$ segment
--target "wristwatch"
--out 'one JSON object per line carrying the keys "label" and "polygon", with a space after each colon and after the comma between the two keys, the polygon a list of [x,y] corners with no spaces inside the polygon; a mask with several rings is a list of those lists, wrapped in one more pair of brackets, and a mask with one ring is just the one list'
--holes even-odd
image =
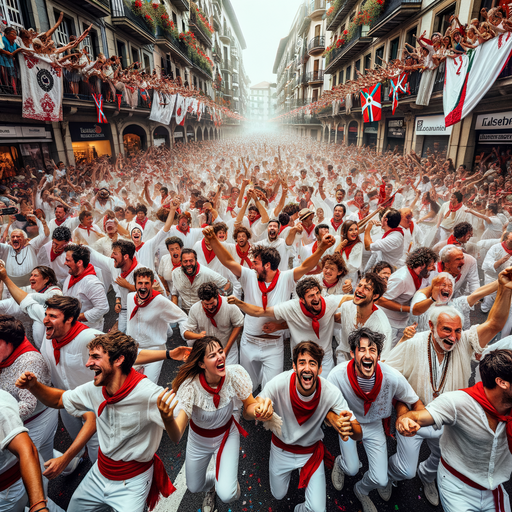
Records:
{"label": "wristwatch", "polygon": [[430,298],[435,304],[436,301],[433,297],[432,295]]}

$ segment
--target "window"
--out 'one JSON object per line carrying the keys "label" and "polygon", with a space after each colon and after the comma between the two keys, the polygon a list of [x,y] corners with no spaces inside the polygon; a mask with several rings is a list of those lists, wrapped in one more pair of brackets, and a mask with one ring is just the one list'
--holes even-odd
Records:
{"label": "window", "polygon": [[[361,60],[359,59],[355,62],[355,66],[354,67],[356,71],[360,71]],[[357,74],[356,75],[357,77]]]}
{"label": "window", "polygon": [[132,47],[131,49],[132,59],[132,63],[139,62],[139,53],[138,49]]}
{"label": "window", "polygon": [[0,14],[6,21],[8,26],[12,26],[20,28],[24,28],[24,23],[21,11],[21,8],[18,0],[0,0]]}
{"label": "window", "polygon": [[434,32],[439,32],[444,34],[446,30],[450,25],[450,20],[451,16],[455,15],[456,3],[455,2],[443,10],[437,13],[434,20]]}
{"label": "window", "polygon": [[334,87],[338,84],[336,84],[337,77],[335,74],[332,79],[332,87]]}
{"label": "window", "polygon": [[341,70],[339,73],[339,77],[338,82],[341,86],[342,83],[344,83],[344,70]]}
{"label": "window", "polygon": [[347,81],[351,79],[352,69],[351,71],[351,66],[349,66],[346,68],[346,72],[345,81]]}
{"label": "window", "polygon": [[416,39],[414,36],[418,34],[416,34],[417,30],[417,27],[414,27],[414,28],[408,31],[406,35],[406,40],[404,41],[414,47],[416,46]]}
{"label": "window", "polygon": [[[89,55],[93,59],[97,58],[101,50],[99,46],[99,40],[97,30],[93,28],[90,31],[88,36],[79,45],[80,49],[86,48]],[[82,24],[82,28],[83,32],[87,27],[86,24]]]}
{"label": "window", "polygon": [[227,47],[224,47],[223,49],[224,55],[224,59],[227,64],[228,61],[228,52]]}
{"label": "window", "polygon": [[364,59],[364,66],[365,70],[371,68],[371,54],[367,54]]}
{"label": "window", "polygon": [[382,66],[382,61],[384,54],[384,46],[382,46],[378,48],[375,53],[375,58],[374,67],[381,66]]}
{"label": "window", "polygon": [[[72,20],[66,16],[64,16],[63,20],[57,28],[55,32],[56,38],[57,46],[66,46],[69,42],[69,37],[74,34],[74,25]],[[54,11],[55,19],[56,20],[60,17],[60,12]]]}
{"label": "window", "polygon": [[177,17],[175,12],[173,10],[172,15],[172,17],[174,25],[176,28],[176,30],[178,26],[178,22]]}
{"label": "window", "polygon": [[127,56],[126,46],[123,42],[119,41],[117,41],[117,55],[120,59],[122,64],[123,69],[124,68],[128,67]]}
{"label": "window", "polygon": [[396,38],[390,42],[389,60],[393,60],[397,58],[399,46],[399,38]]}
{"label": "window", "polygon": [[147,71],[145,72],[151,73],[151,60],[148,54],[143,53],[143,59],[144,69]]}

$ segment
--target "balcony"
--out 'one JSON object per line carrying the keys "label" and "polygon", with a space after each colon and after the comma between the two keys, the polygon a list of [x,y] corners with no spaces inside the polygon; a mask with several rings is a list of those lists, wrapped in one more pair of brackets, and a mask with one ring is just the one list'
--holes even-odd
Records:
{"label": "balcony", "polygon": [[110,16],[111,12],[109,0],[86,0],[81,3],[81,8],[94,17],[99,18]]}
{"label": "balcony", "polygon": [[219,32],[219,37],[221,41],[225,44],[230,44],[233,38],[232,37],[231,31],[227,28],[223,28],[225,29],[221,32]]}
{"label": "balcony", "polygon": [[325,50],[325,36],[316,36],[309,41],[308,48],[308,54],[311,56],[317,55],[321,53]]}
{"label": "balcony", "polygon": [[170,52],[181,64],[186,66],[190,66],[191,61],[188,55],[188,51],[187,46],[178,39],[175,38],[171,33],[164,31],[161,27],[157,27],[156,32],[156,45],[167,53]]}
{"label": "balcony", "polygon": [[175,6],[181,12],[190,10],[190,7],[189,0],[170,0],[171,4]]}
{"label": "balcony", "polygon": [[327,31],[335,32],[338,27],[348,13],[357,2],[357,0],[336,0],[333,5],[335,10],[327,17]]}
{"label": "balcony", "polygon": [[323,83],[324,79],[324,71],[322,70],[318,70],[316,71],[312,71],[307,73],[307,80],[308,84]]}
{"label": "balcony", "polygon": [[326,8],[326,0],[312,0],[309,5],[308,12],[309,10],[309,17],[312,18],[323,16],[325,12]]}
{"label": "balcony", "polygon": [[422,1],[420,0],[386,0],[382,14],[373,24],[368,32],[368,36],[375,37],[380,37],[384,36],[415,14],[421,9]]}
{"label": "balcony", "polygon": [[233,88],[238,88],[239,86],[239,80],[238,75],[234,74],[233,73],[232,80],[232,84]]}
{"label": "balcony", "polygon": [[197,12],[195,8],[190,11],[189,28],[202,43],[209,47],[213,46],[212,45],[212,40],[211,33],[199,17]]}
{"label": "balcony", "polygon": [[217,62],[217,63],[221,63],[222,61],[222,55],[221,51],[217,45],[215,45],[213,49],[213,60]]}
{"label": "balcony", "polygon": [[230,73],[230,75],[233,71],[233,67],[231,61],[229,60],[224,59],[220,67],[222,71],[225,71]]}
{"label": "balcony", "polygon": [[143,45],[155,43],[155,39],[154,30],[132,11],[130,7],[125,4],[123,0],[112,0],[112,24],[116,27],[128,33]]}
{"label": "balcony", "polygon": [[231,47],[231,57],[236,59],[237,61],[239,58],[238,49],[236,47],[232,46]]}
{"label": "balcony", "polygon": [[233,95],[232,89],[225,85],[221,87],[223,88],[221,89],[224,96],[225,97],[232,97]]}
{"label": "balcony", "polygon": [[325,72],[329,75],[333,71],[353,58],[353,56],[359,53],[369,46],[373,40],[373,38],[367,36],[367,27],[363,26],[359,26],[352,40],[339,48],[337,48],[327,55],[325,61]]}

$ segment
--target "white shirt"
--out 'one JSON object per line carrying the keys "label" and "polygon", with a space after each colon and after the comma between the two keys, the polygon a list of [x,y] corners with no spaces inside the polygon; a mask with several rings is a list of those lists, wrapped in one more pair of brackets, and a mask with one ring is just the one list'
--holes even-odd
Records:
{"label": "white shirt", "polygon": [[[441,207],[438,214],[442,219],[440,226],[445,229],[451,231],[455,225],[468,220],[468,215],[464,207],[459,208],[456,212],[452,212],[447,218],[443,218],[449,210],[451,202],[445,202]],[[470,221],[475,218],[470,215],[471,218]]]}
{"label": "white shirt", "polygon": [[440,446],[443,457],[449,465],[474,482],[487,489],[492,490],[509,480],[512,470],[512,454],[508,446],[505,422],[499,422],[495,432],[490,428],[488,419],[481,405],[467,393],[463,391],[454,391],[443,394],[425,407],[435,420],[435,428],[439,429],[444,425],[443,433],[440,440]]}
{"label": "white shirt", "polygon": [[[72,233],[75,229],[76,229],[79,223],[79,218],[77,217],[67,217],[64,222],[59,226],[62,227],[68,227]],[[53,217],[48,223],[48,227],[50,231],[50,239],[52,236],[54,231],[58,226],[55,219]]]}
{"label": "white shirt", "polygon": [[127,327],[126,334],[134,338],[139,344],[139,349],[152,349],[165,348],[168,326],[172,323],[182,323],[186,321],[187,317],[185,313],[177,306],[161,294],[155,297],[150,304],[145,307],[139,307],[133,318],[130,318],[135,307],[135,302],[136,292],[128,293],[127,308]]}
{"label": "white shirt", "polygon": [[[455,283],[453,294],[453,298],[460,296],[464,291],[470,294],[477,290],[480,286],[480,279],[478,273],[478,269],[477,260],[472,256],[468,254],[464,254],[464,264],[462,267],[460,277]],[[428,284],[431,284],[434,277],[438,276],[438,264],[436,264],[435,270],[429,273]],[[423,282],[421,288],[424,288]],[[389,283],[388,285],[388,291],[389,289]]]}
{"label": "white shirt", "polygon": [[358,271],[360,271],[362,266],[362,260],[364,249],[364,243],[357,242],[353,247],[351,251],[348,260],[344,250],[341,251],[342,258],[347,268],[348,274],[344,279],[350,279],[354,288],[357,283]]}
{"label": "white shirt", "polygon": [[24,432],[28,432],[28,430],[24,425],[19,415],[18,406],[18,402],[6,391],[0,390],[0,475],[15,465],[18,461],[17,457],[9,451],[7,447],[16,436]]}
{"label": "white shirt", "polygon": [[[500,242],[490,247],[485,256],[484,260],[482,264],[482,269],[484,272],[485,279],[485,283],[487,284],[497,279],[500,272],[509,266],[512,256],[507,253]],[[496,269],[494,268],[494,264],[499,260],[508,255],[509,258],[508,260]]]}
{"label": "white shirt", "polygon": [[156,272],[155,265],[155,255],[157,252],[158,247],[167,237],[170,234],[162,229],[157,232],[155,236],[147,240],[143,244],[136,253],[137,260],[141,266],[148,268]]}
{"label": "white shirt", "polygon": [[393,231],[386,236],[374,242],[370,246],[370,252],[380,252],[381,258],[395,266],[398,266],[398,264],[403,255],[404,247],[404,235],[397,231]]}
{"label": "white shirt", "polygon": [[[256,243],[255,245],[260,245],[262,246],[275,248],[278,252],[281,259],[278,268],[281,272],[289,269],[289,259],[292,253],[293,245],[289,246],[286,244],[286,240],[283,238],[278,238],[274,241],[269,241],[268,237]],[[235,252],[236,255],[236,249]]]}
{"label": "white shirt", "polygon": [[307,421],[299,425],[293,411],[290,395],[290,379],[295,370],[289,370],[278,375],[267,383],[259,395],[264,398],[270,398],[275,412],[283,421],[279,438],[286,444],[298,445],[308,447],[323,439],[324,433],[321,427],[328,412],[332,411],[338,415],[342,410],[351,412],[344,397],[338,388],[322,377],[317,377],[321,382],[321,394],[316,411]]}
{"label": "white shirt", "polygon": [[[116,461],[130,461],[147,462],[151,460],[159,447],[164,427],[157,405],[157,399],[163,389],[146,378],[141,380],[128,396],[117,403],[107,405],[100,416],[96,418],[96,425],[100,447],[103,454]],[[65,392],[62,396],[63,405],[68,413],[79,418],[84,412],[91,411],[97,415],[98,409],[105,399],[102,393],[102,387],[96,387],[92,381],[73,389]]]}
{"label": "white shirt", "polygon": [[167,283],[170,291],[172,289],[172,273],[174,269],[172,261],[172,258],[170,254],[164,254],[160,260],[157,274],[162,277]]}
{"label": "white shirt", "polygon": [[72,240],[77,243],[84,244],[90,246],[97,242],[101,237],[96,233],[102,233],[101,228],[96,224],[92,224],[90,232],[86,229],[78,227],[75,228],[72,233]]}
{"label": "white shirt", "polygon": [[184,248],[193,248],[196,242],[203,238],[202,228],[190,228],[190,230],[185,236],[181,231],[177,229],[177,226],[172,226],[169,231],[168,237],[175,236],[181,239],[184,245]]}
{"label": "white shirt", "polygon": [[358,421],[364,424],[379,421],[392,415],[393,407],[393,398],[409,405],[416,403],[419,399],[411,386],[402,374],[393,368],[384,363],[378,363],[382,372],[382,380],[381,389],[376,399],[371,405],[365,416],[363,400],[356,395],[349,380],[347,367],[349,363],[348,361],[336,366],[330,373],[327,379],[341,391],[350,408]]}
{"label": "white shirt", "polygon": [[59,282],[59,283],[63,283],[69,275],[69,268],[65,265],[66,255],[66,250],[56,257],[54,261],[51,261],[51,251],[53,242],[51,241],[44,245],[38,252],[38,264],[47,266],[53,269]]}

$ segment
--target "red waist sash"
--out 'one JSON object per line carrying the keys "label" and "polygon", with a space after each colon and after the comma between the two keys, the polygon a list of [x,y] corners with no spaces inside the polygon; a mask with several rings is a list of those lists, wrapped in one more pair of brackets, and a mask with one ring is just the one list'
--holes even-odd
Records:
{"label": "red waist sash", "polygon": [[146,502],[150,511],[157,505],[161,495],[168,497],[176,490],[169,478],[161,459],[155,454],[153,459],[147,462],[129,461],[115,461],[104,455],[100,448],[98,451],[98,468],[102,476],[110,480],[117,481],[121,481],[136,477],[148,470],[154,465],[153,479],[149,493]]}
{"label": "red waist sash", "polygon": [[18,461],[16,464],[2,473],[0,475],[0,492],[1,492],[7,489],[19,480],[21,477],[20,466]]}
{"label": "red waist sash", "polygon": [[248,433],[240,425],[232,415],[230,419],[225,425],[215,429],[204,429],[198,426],[190,419],[190,428],[199,436],[207,438],[213,438],[224,434],[216,458],[216,479],[218,482],[218,477],[222,453],[228,438],[232,423],[234,422],[239,432],[242,436],[247,437]]}
{"label": "red waist sash", "polygon": [[301,470],[298,489],[307,488],[310,479],[318,468],[323,460],[327,469],[332,469],[335,461],[334,457],[326,450],[322,441],[318,441],[313,445],[308,447],[286,444],[272,433],[272,442],[276,447],[288,452],[296,454],[311,454],[311,456]]}
{"label": "red waist sash", "polygon": [[[473,488],[482,491],[490,490],[474,482],[467,477],[462,474],[452,467],[441,457],[441,462],[446,469],[453,475],[464,483]],[[505,512],[504,497],[504,492],[500,484],[495,490],[491,491],[493,495],[495,506],[496,512]]]}

